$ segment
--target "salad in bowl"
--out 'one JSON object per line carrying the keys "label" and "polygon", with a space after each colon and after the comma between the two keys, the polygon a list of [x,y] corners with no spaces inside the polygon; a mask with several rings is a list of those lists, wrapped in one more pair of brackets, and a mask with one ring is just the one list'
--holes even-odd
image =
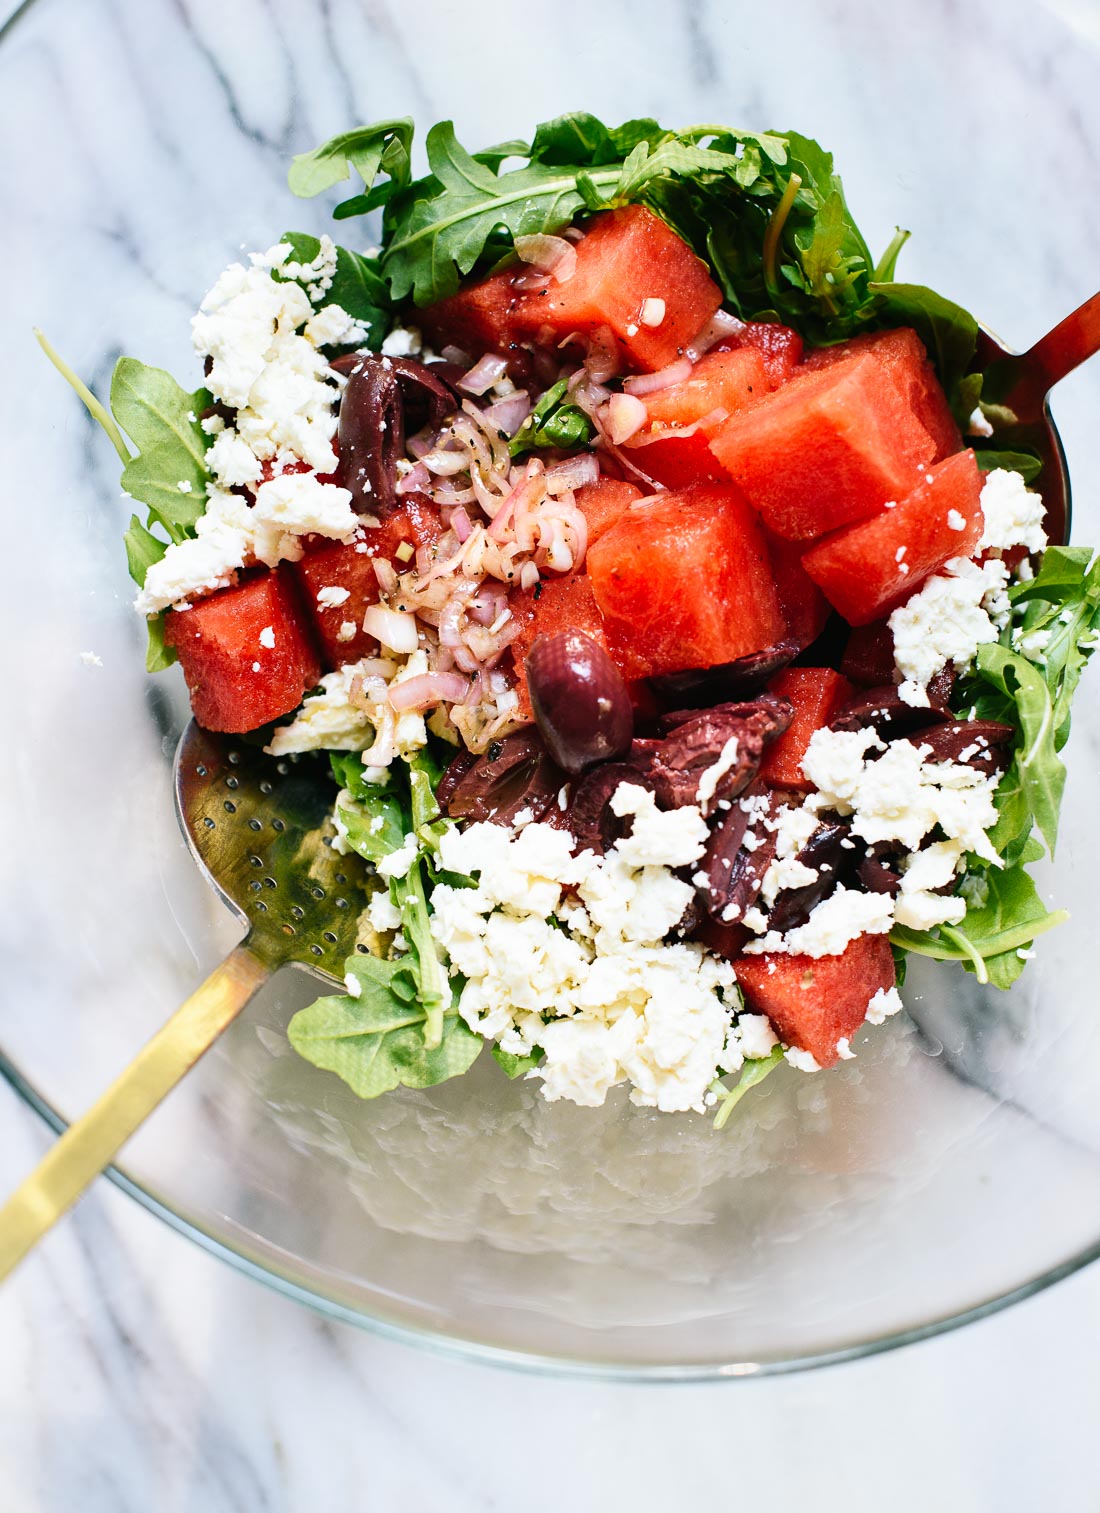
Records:
{"label": "salad in bowl", "polygon": [[909,952],[949,961],[1006,990],[1063,912],[1047,909],[1026,869],[1054,848],[1071,700],[1100,624],[1100,580],[1089,549],[1063,545],[1033,484],[1041,459],[997,444],[1006,411],[983,397],[975,319],[943,296],[895,278],[901,231],[876,263],[848,212],[830,157],[806,137],[703,126],[675,133],[643,119],[613,129],[577,113],[540,125],[532,139],[468,154],[445,122],[427,134],[428,175],[412,173],[412,123],[393,119],[347,132],[292,162],[290,189],[310,197],[356,174],[363,188],[335,209],[339,222],[381,211],[381,242],[288,233],[218,276],[191,322],[203,383],[194,390],[128,356],[117,363],[108,410],[73,379],[120,451],[123,487],[139,505],[125,538],[154,673],[179,660],[200,725],[255,741],[276,760],[326,752],[333,779],[332,846],[364,856],[377,878],[341,992],[297,1012],[288,1029],[294,1048],[366,1097],[458,1076],[487,1048],[507,1076],[535,1079],[545,1098],[598,1107],[619,1083],[634,1102],[668,1113],[711,1110],[720,1126],[746,1091],[781,1063],[810,1074],[857,1055],[862,1035],[898,1011]]}

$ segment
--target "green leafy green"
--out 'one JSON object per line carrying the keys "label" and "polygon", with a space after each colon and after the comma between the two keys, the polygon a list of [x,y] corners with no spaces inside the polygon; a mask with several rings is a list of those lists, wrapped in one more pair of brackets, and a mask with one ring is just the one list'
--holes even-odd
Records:
{"label": "green leafy green", "polygon": [[130,461],[130,452],[114,418],[73,369],[60,355],[39,328],[33,328],[36,339],[49,360],[75,391],[89,413],[105,431],[115,448],[124,466]]}
{"label": "green leafy green", "polygon": [[[799,133],[751,132],[704,124],[675,133],[646,118],[611,128],[581,111],[540,124],[530,145],[514,141],[475,155],[462,148],[449,121],[434,126],[425,140],[430,174],[414,181],[408,173],[409,138],[388,121],[347,133],[296,160],[289,179],[296,194],[316,194],[356,169],[364,179],[365,193],[337,208],[339,218],[385,204],[380,271],[395,302],[410,296],[421,306],[454,293],[462,276],[495,268],[520,234],[561,232],[572,220],[608,206],[644,204],[661,216],[709,262],[730,306],[745,318],[775,317],[790,322],[815,342],[835,342],[859,330],[916,320],[928,334],[948,385],[958,382],[973,351],[974,323],[965,312],[918,286],[889,282],[905,234],[897,234],[877,266],[850,214],[830,155]],[[518,167],[503,167],[512,158],[524,159]]]}
{"label": "green leafy green", "polygon": [[1025,482],[1032,482],[1040,474],[1043,465],[1041,459],[1033,453],[1014,451],[1000,451],[982,447],[980,443],[974,443],[974,449],[978,466],[985,472],[1001,469],[1017,472],[1023,477]]}
{"label": "green leafy green", "polygon": [[1004,989],[1011,985],[1023,969],[1026,960],[1017,953],[1030,947],[1033,939],[1069,919],[1065,910],[1048,911],[1039,897],[1034,882],[1021,864],[1001,869],[990,868],[981,874],[982,887],[979,893],[972,892],[962,924],[923,933],[895,925],[890,938],[893,945],[931,958],[959,960],[982,981]]}
{"label": "green leafy green", "polygon": [[209,442],[196,418],[212,401],[204,388],[189,394],[166,372],[125,356],[117,362],[111,382],[111,409],[117,423],[137,447],[139,453],[124,465],[121,484],[126,492],[149,507],[150,523],[160,522],[173,542],[187,538],[205,508],[209,472],[204,458]]}
{"label": "green leafy green", "polygon": [[[324,302],[337,304],[358,322],[367,328],[368,334],[366,344],[371,350],[378,351],[393,321],[392,304],[387,286],[377,269],[377,260],[337,245],[335,270],[331,284],[324,296]],[[293,262],[303,265],[313,264],[321,251],[320,239],[304,233],[286,232],[279,240],[293,248]],[[281,278],[287,275],[276,269],[273,275]],[[305,284],[299,276],[294,281]]]}
{"label": "green leafy green", "polygon": [[714,1127],[719,1130],[726,1124],[734,1108],[749,1090],[767,1077],[783,1060],[783,1048],[777,1044],[767,1057],[746,1061],[736,1084],[731,1088],[725,1088],[723,1084],[717,1083],[712,1090],[719,1094],[719,1103],[714,1120]]}
{"label": "green leafy green", "polygon": [[1021,738],[1013,764],[1024,798],[1052,856],[1056,845],[1058,817],[1067,773],[1055,747],[1056,726],[1050,691],[1040,670],[1027,658],[995,642],[978,648],[977,675],[1014,700]]}
{"label": "green leafy green", "polygon": [[348,959],[346,970],[359,985],[359,994],[324,997],[292,1016],[287,1034],[296,1051],[312,1064],[337,1073],[361,1098],[373,1098],[400,1085],[419,1088],[435,1085],[467,1071],[481,1051],[485,1041],[467,1027],[450,1001],[440,1016],[440,1028],[433,1044],[428,1035],[429,1010],[418,998],[418,987],[407,960],[385,961],[361,953]]}
{"label": "green leafy green", "polygon": [[538,1049],[525,1056],[517,1056],[503,1050],[496,1042],[490,1045],[491,1054],[510,1080],[516,1080],[539,1065],[544,1056],[542,1050]]}
{"label": "green leafy green", "polygon": [[581,408],[567,401],[568,380],[562,379],[543,394],[510,442],[511,456],[517,457],[532,450],[552,447],[569,450],[587,446],[594,433],[593,423]]}

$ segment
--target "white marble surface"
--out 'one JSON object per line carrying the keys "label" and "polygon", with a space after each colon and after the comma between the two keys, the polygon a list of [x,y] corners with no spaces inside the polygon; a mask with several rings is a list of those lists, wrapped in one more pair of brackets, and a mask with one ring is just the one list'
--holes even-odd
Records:
{"label": "white marble surface", "polygon": [[[1100,11],[1092,0],[908,0],[886,8],[860,0],[791,0],[779,24],[768,6],[568,0],[538,12],[509,0],[492,7],[493,27],[455,0],[305,4],[303,0],[106,1],[95,12],[65,0],[37,0],[2,46],[28,39],[22,66],[87,154],[87,202],[74,205],[73,222],[99,215],[103,271],[125,256],[136,270],[133,301],[101,307],[82,290],[57,301],[71,355],[102,378],[114,340],[166,363],[183,359],[185,311],[223,247],[188,235],[195,204],[215,205],[230,238],[255,243],[281,229],[289,205],[281,183],[286,155],[359,117],[409,112],[426,121],[451,113],[469,140],[496,140],[573,104],[606,113],[796,125],[832,147],[874,246],[886,242],[896,218],[916,232],[903,268],[952,294],[1022,347],[1098,285],[1095,173],[1100,127]],[[1079,1509],[1097,1504],[1092,1442],[1100,1407],[1100,1272],[1095,1268],[996,1319],[886,1357],[799,1377],[707,1387],[643,1388],[529,1379],[439,1359],[323,1322],[231,1272],[102,1184],[0,1294],[0,1510],[11,1513],[369,1509],[377,1513],[721,1504],[959,1510]],[[0,322],[20,360],[0,378],[0,420],[17,440],[28,360],[26,290],[45,286],[26,266],[0,288]],[[1067,382],[1058,406],[1085,517],[1100,480],[1093,444],[1098,382],[1086,374]],[[0,1192],[45,1148],[38,1122],[0,1084]],[[43,191],[28,251],[63,249],[70,208]],[[0,98],[2,157],[26,200],[20,122]],[[111,94],[98,88],[95,47],[125,58],[131,87]],[[203,87],[181,91],[175,58]],[[284,102],[304,84],[308,111]]]}

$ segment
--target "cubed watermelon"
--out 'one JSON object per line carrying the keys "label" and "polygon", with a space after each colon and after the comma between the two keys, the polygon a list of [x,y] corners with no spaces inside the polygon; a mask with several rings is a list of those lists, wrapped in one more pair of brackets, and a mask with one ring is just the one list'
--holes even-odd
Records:
{"label": "cubed watermelon", "polygon": [[690,377],[642,397],[649,417],[647,426],[626,444],[626,453],[645,474],[671,489],[683,488],[695,482],[721,480],[726,474],[712,453],[708,440],[728,416],[744,409],[773,387],[767,376],[764,359],[758,349],[747,347],[740,350],[707,354],[696,364]]}
{"label": "cubed watermelon", "polygon": [[439,347],[452,344],[464,349],[472,356],[492,350],[507,356],[520,338],[514,316],[517,306],[525,296],[514,288],[515,269],[509,269],[461,289],[454,295],[417,312],[416,319],[427,337]]}
{"label": "cubed watermelon", "polygon": [[759,776],[771,786],[806,791],[813,787],[803,775],[802,761],[814,732],[829,724],[838,708],[851,697],[853,690],[848,680],[831,668],[789,667],[777,674],[768,685],[770,690],[789,699],[794,707],[794,716],[786,731],[766,749]]}
{"label": "cubed watermelon", "polygon": [[625,446],[624,455],[650,479],[667,489],[679,490],[698,482],[727,482],[725,471],[718,463],[711,450],[706,435],[699,427],[691,427],[686,430],[662,429],[642,433]]}
{"label": "cubed watermelon", "polygon": [[[323,663],[329,670],[377,653],[378,643],[362,630],[364,610],[379,600],[380,590],[373,562],[379,557],[391,562],[397,571],[403,571],[414,562],[416,550],[433,545],[444,532],[437,508],[428,498],[411,495],[378,526],[363,528],[360,541],[348,544],[312,537],[301,560],[291,566],[322,651]],[[318,597],[329,588],[347,591],[347,598],[335,605],[327,605]],[[348,625],[355,626],[352,635],[344,634]]]}
{"label": "cubed watermelon", "polygon": [[862,352],[872,352],[907,393],[911,408],[933,439],[936,448],[930,460],[938,461],[962,448],[962,440],[945,395],[920,339],[912,328],[903,328],[860,335],[831,347],[818,349],[806,355],[802,365],[803,372],[825,367]]}
{"label": "cubed watermelon", "polygon": [[771,532],[765,530],[773,575],[781,607],[787,623],[787,637],[805,648],[823,632],[829,615],[829,606],[820,589],[802,566],[802,555],[805,549],[804,543],[787,541]]}
{"label": "cubed watermelon", "polygon": [[803,566],[831,603],[852,626],[865,625],[882,618],[952,557],[969,557],[983,533],[981,502],[982,476],[971,450],[955,453],[929,469],[914,489],[897,505],[868,520],[843,529],[814,544],[803,556]]}
{"label": "cubed watermelon", "polygon": [[[731,417],[710,441],[712,451],[774,532],[789,539],[809,539],[878,513],[888,501],[904,498],[916,481],[918,470],[931,462],[938,446],[913,407],[913,393],[919,385],[896,354],[885,362],[875,348],[865,347],[838,358],[826,366],[802,372],[749,409]],[[922,349],[910,355],[912,369],[926,363]]]}
{"label": "cubed watermelon", "polygon": [[620,343],[632,367],[655,371],[672,363],[719,308],[722,295],[701,259],[659,217],[643,206],[633,205],[597,214],[577,247],[575,274],[564,283],[551,282],[545,291],[527,294],[511,314],[517,329],[535,337],[545,327],[560,337],[608,327]]}
{"label": "cubed watermelon", "polygon": [[283,568],[260,572],[194,603],[189,610],[169,610],[165,622],[165,643],[176,650],[191,697],[192,709],[197,722],[212,731],[242,733],[261,727],[296,708],[307,690],[317,685],[322,666],[292,581]]}
{"label": "cubed watermelon", "polygon": [[746,322],[740,331],[720,343],[713,352],[728,351],[754,347],[761,353],[772,389],[780,387],[792,377],[801,360],[803,352],[803,339],[796,331],[777,323],[763,322]]}
{"label": "cubed watermelon", "polygon": [[704,483],[635,504],[591,549],[586,562],[597,605],[602,613],[609,652],[629,679],[725,663],[779,643],[786,628],[777,597],[761,528],[746,500],[733,485]]}
{"label": "cubed watermelon", "polygon": [[811,1053],[823,1068],[837,1063],[839,1040],[850,1040],[864,1022],[869,1003],[878,991],[892,989],[896,980],[894,958],[886,935],[861,935],[838,955],[819,958],[768,953],[737,958],[734,967],[739,985],[751,1010],[766,1014],[780,1038],[789,1045]]}
{"label": "cubed watermelon", "polygon": [[775,387],[768,378],[763,355],[754,347],[745,347],[734,351],[708,353],[695,364],[691,376],[643,396],[650,427],[686,427],[703,420],[706,434],[718,429],[721,421],[707,421],[716,411],[726,410],[727,415],[741,411]]}
{"label": "cubed watermelon", "polygon": [[588,530],[588,544],[592,544],[612,526],[635,500],[642,497],[641,490],[631,483],[602,475],[597,483],[581,487],[575,495],[577,505],[585,516]]}

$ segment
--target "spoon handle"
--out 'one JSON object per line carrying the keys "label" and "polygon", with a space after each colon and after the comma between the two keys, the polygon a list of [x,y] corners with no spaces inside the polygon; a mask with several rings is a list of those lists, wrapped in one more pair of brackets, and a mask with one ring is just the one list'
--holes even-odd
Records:
{"label": "spoon handle", "polygon": [[110,1163],[124,1144],[253,997],[271,971],[247,945],[239,945],[183,1004],[91,1108],[66,1131],[0,1210],[0,1281],[6,1278],[36,1243]]}
{"label": "spoon handle", "polygon": [[1005,403],[1023,418],[1038,417],[1051,388],[1082,363],[1100,351],[1100,293],[1097,293],[1072,312],[1025,352],[1007,360],[1011,367],[1011,385]]}

